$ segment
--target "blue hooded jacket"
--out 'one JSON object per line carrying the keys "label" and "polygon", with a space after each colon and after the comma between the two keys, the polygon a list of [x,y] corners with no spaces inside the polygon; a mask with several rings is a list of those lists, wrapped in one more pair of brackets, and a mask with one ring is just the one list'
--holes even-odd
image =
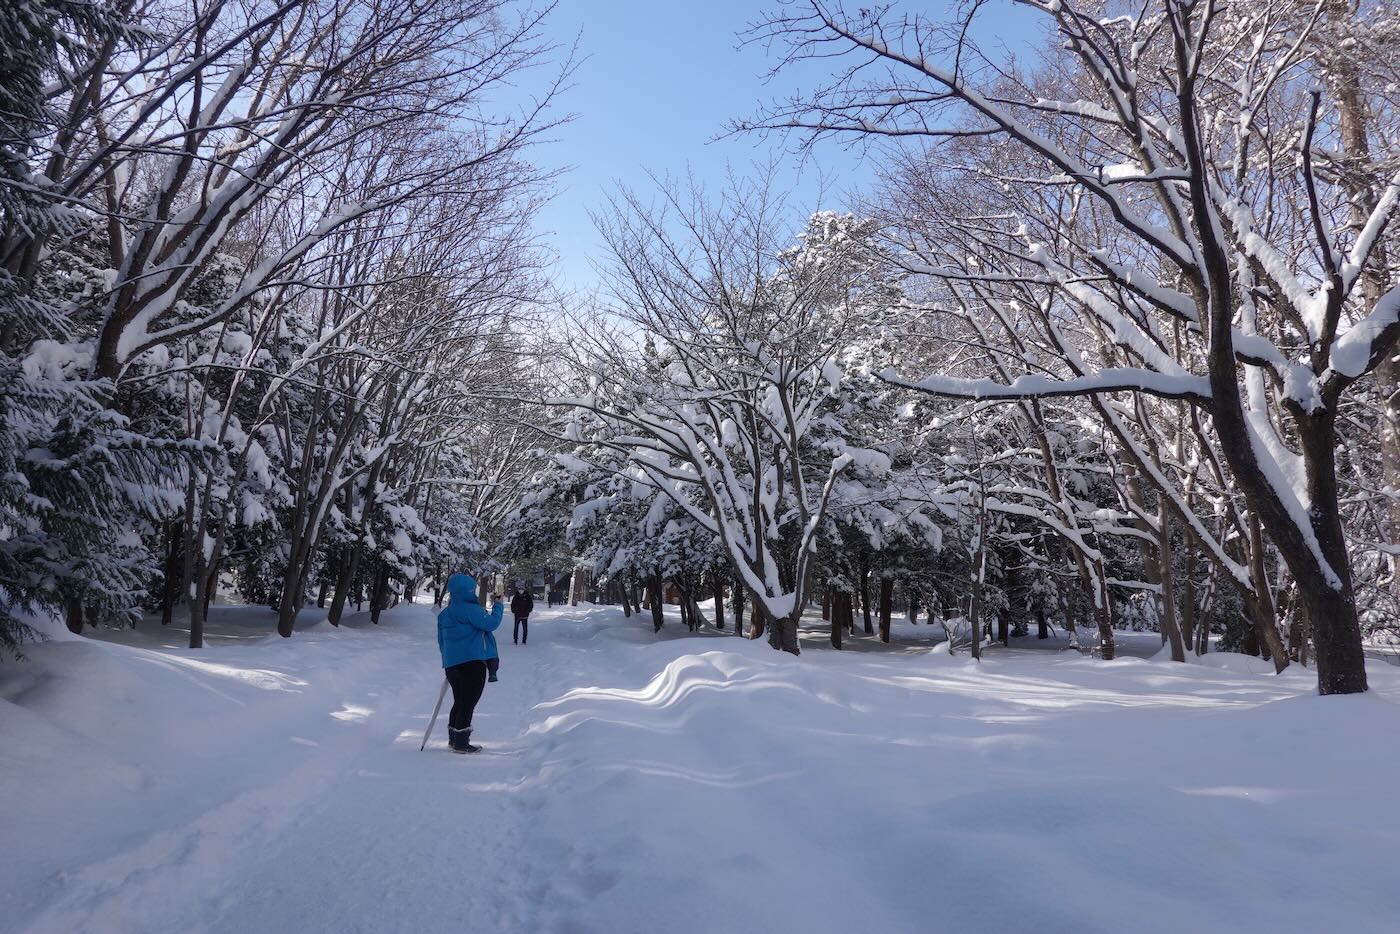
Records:
{"label": "blue hooded jacket", "polygon": [[497,657],[498,653],[493,632],[501,624],[504,606],[498,602],[489,613],[482,608],[477,598],[477,582],[466,574],[453,574],[448,581],[449,603],[437,616],[439,646],[443,667],[447,668],[466,662]]}

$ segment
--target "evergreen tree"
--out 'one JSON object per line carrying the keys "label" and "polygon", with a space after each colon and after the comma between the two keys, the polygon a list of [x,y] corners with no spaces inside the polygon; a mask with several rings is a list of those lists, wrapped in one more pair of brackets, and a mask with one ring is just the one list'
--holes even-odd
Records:
{"label": "evergreen tree", "polygon": [[129,432],[123,418],[103,408],[107,384],[82,378],[83,357],[71,343],[76,306],[56,283],[71,291],[80,275],[39,276],[36,261],[42,250],[50,251],[49,269],[65,269],[62,258],[87,230],[90,215],[57,198],[34,168],[43,153],[41,143],[56,123],[48,101],[75,70],[64,64],[85,58],[94,44],[112,44],[131,32],[109,4],[58,0],[6,0],[0,4],[0,192],[0,652],[17,653],[20,642],[33,635],[24,613],[63,609],[72,628],[80,628],[85,618],[125,620],[135,611],[146,571],[139,538],[133,531],[132,513],[155,514],[155,503],[144,501],[144,489],[160,474],[159,459],[153,446]]}

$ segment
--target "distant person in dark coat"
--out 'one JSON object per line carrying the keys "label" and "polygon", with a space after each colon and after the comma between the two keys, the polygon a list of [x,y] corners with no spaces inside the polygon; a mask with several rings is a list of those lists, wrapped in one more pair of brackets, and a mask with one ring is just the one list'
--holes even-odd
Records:
{"label": "distant person in dark coat", "polygon": [[452,751],[459,753],[477,752],[481,748],[470,743],[474,710],[483,692],[488,674],[488,660],[497,654],[493,632],[502,622],[504,607],[498,600],[488,614],[478,601],[476,580],[466,574],[453,574],[448,581],[449,603],[437,616],[438,639],[442,663],[453,694],[453,705],[449,714],[449,738]]}
{"label": "distant person in dark coat", "polygon": [[534,601],[527,589],[517,589],[511,601],[510,607],[515,620],[514,627],[513,641],[524,645],[528,640],[528,618],[534,607]]}

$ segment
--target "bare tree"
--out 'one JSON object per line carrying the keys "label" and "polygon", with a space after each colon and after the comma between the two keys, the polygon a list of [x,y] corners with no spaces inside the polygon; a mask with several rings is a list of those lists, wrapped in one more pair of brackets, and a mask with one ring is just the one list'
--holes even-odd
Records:
{"label": "bare tree", "polygon": [[783,249],[781,204],[763,182],[728,193],[718,204],[710,204],[697,192],[663,188],[664,210],[653,211],[627,193],[601,225],[614,256],[611,316],[621,325],[588,328],[579,369],[588,387],[579,396],[552,401],[587,413],[597,431],[589,440],[615,449],[703,529],[719,538],[738,578],[763,613],[773,647],[798,654],[797,625],[804,606],[808,564],[833,485],[852,457],[838,442],[816,443],[816,419],[841,378],[832,358],[850,321],[865,310],[848,300],[849,265]]}
{"label": "bare tree", "polygon": [[1052,372],[1025,373],[1010,381],[935,378],[913,382],[926,392],[1014,400],[1065,395],[1137,393],[1184,401],[1209,418],[1229,474],[1294,577],[1314,624],[1322,693],[1365,691],[1366,679],[1351,567],[1342,525],[1337,471],[1338,413],[1348,389],[1378,366],[1400,337],[1400,291],[1390,285],[1370,295],[1363,283],[1375,264],[1400,199],[1400,174],[1367,182],[1378,195],[1363,223],[1354,223],[1347,187],[1338,183],[1324,139],[1337,125],[1335,104],[1307,83],[1307,38],[1323,11],[1320,3],[1300,23],[1283,4],[1147,3],[1133,15],[1107,16],[1103,8],[1053,0],[1027,0],[1019,5],[1048,19],[1066,48],[1057,63],[1069,77],[1040,88],[1011,76],[996,80],[960,24],[954,28],[812,0],[767,20],[759,34],[785,44],[787,61],[844,51],[860,57],[824,91],[776,110],[751,126],[944,142],[960,139],[971,153],[1015,149],[1023,170],[1000,181],[1046,196],[1039,210],[984,221],[1017,242],[1015,259],[1069,304],[1098,320],[1119,356],[1096,364],[1065,339]]}

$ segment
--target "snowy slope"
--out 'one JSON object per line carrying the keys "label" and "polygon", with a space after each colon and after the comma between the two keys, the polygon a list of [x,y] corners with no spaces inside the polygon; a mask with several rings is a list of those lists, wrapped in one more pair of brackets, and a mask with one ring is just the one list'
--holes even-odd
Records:
{"label": "snowy slope", "polygon": [[1371,696],[1315,698],[1311,672],[1260,675],[1240,657],[1215,656],[1207,666],[1129,659],[1108,664],[1054,653],[1009,652],[981,664],[924,650],[805,653],[799,660],[732,637],[651,631],[611,609],[541,610],[526,648],[503,644],[502,682],[489,686],[477,716],[481,756],[448,755],[443,721],[426,753],[417,749],[439,683],[430,611],[406,605],[375,626],[311,627],[288,641],[269,636],[261,611],[225,612],[209,649],[191,654],[158,628],[32,647],[30,663],[0,666],[1,928],[8,932],[482,931],[629,932],[776,931],[1391,932],[1400,913],[1400,823],[1387,797],[1400,782],[1400,676],[1378,664]]}

